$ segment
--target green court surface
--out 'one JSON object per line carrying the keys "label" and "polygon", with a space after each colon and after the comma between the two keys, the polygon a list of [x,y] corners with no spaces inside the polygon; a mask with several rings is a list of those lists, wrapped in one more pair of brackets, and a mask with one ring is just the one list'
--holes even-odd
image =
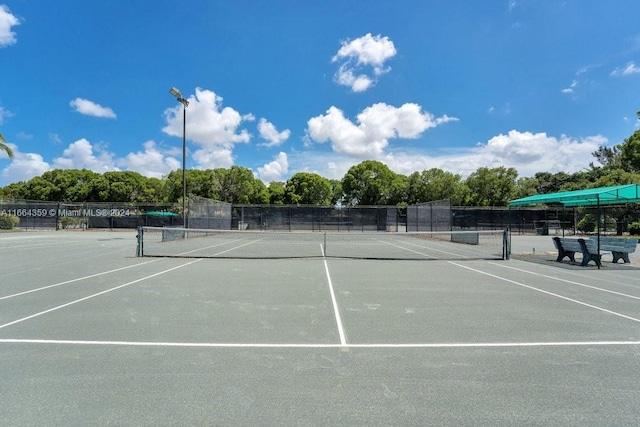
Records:
{"label": "green court surface", "polygon": [[136,257],[136,232],[59,232],[0,233],[0,346],[2,394],[1,425],[367,425],[638,425],[640,421],[640,262],[636,253],[626,265],[604,262],[601,269],[556,263],[550,236],[512,237],[513,259],[369,260],[315,256],[305,259],[225,259]]}

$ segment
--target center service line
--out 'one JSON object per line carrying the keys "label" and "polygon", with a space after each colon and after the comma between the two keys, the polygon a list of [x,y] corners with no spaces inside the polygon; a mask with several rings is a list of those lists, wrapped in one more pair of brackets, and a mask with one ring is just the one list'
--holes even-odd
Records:
{"label": "center service line", "polygon": [[66,307],[108,293],[125,287],[175,270],[203,260],[201,259],[197,259],[175,267],[141,278],[115,287],[78,299],[52,308],[2,325],[0,325],[0,329],[40,316]]}
{"label": "center service line", "polygon": [[511,283],[523,287],[539,292],[559,298],[581,305],[601,311],[610,314],[640,323],[640,319],[632,317],[619,313],[597,306],[567,297],[551,292],[547,291],[528,285],[489,273],[476,269],[453,262],[449,262],[449,263],[465,269]]}
{"label": "center service line", "polygon": [[[344,331],[339,311],[331,278],[326,257],[323,260],[331,298],[336,322],[340,339],[340,345],[345,346],[347,345]],[[323,257],[325,256],[324,250],[321,244],[321,249]]]}

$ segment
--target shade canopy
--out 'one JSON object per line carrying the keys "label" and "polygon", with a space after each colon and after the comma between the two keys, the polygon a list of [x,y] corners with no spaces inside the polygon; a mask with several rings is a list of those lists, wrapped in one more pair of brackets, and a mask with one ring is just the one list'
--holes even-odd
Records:
{"label": "shade canopy", "polygon": [[568,207],[606,205],[615,205],[631,203],[640,203],[640,184],[629,184],[625,185],[580,190],[532,196],[514,200],[509,202],[509,206],[520,206],[540,204],[560,204]]}
{"label": "shade canopy", "polygon": [[166,217],[174,217],[179,215],[177,214],[172,212],[160,211],[150,211],[145,214],[149,216]]}

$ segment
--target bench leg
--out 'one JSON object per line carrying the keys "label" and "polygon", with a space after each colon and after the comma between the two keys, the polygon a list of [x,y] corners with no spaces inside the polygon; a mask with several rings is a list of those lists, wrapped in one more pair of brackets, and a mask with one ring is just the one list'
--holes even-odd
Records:
{"label": "bench leg", "polygon": [[557,257],[556,262],[562,262],[565,257],[568,257],[570,261],[575,262],[575,252],[573,251],[567,251],[559,248],[559,252]]}
{"label": "bench leg", "polygon": [[612,251],[613,259],[612,263],[617,263],[618,260],[623,260],[623,263],[630,263],[629,254],[630,253],[617,251]]}
{"label": "bench leg", "polygon": [[581,261],[581,266],[587,266],[590,261],[594,261],[599,268],[601,267],[601,255],[585,253],[583,255],[582,263]]}

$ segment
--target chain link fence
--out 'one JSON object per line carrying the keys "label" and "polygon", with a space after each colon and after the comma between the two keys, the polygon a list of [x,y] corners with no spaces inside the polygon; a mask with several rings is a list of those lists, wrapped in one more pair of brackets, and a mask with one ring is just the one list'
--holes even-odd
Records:
{"label": "chain link fence", "polygon": [[[425,231],[509,229],[516,234],[561,235],[588,231],[590,224],[595,228],[596,208],[528,207],[511,208],[503,207],[451,207],[448,200],[433,202],[405,207],[385,206],[355,206],[233,205],[213,200],[190,196],[187,223],[190,228],[233,230],[288,231]],[[0,199],[0,215],[10,215],[19,217],[19,229],[134,229],[140,226],[169,227],[181,227],[184,222],[179,208],[172,204],[82,203],[66,203]],[[630,224],[640,219],[640,204],[602,208],[602,230],[608,233],[622,234],[627,232]]]}

